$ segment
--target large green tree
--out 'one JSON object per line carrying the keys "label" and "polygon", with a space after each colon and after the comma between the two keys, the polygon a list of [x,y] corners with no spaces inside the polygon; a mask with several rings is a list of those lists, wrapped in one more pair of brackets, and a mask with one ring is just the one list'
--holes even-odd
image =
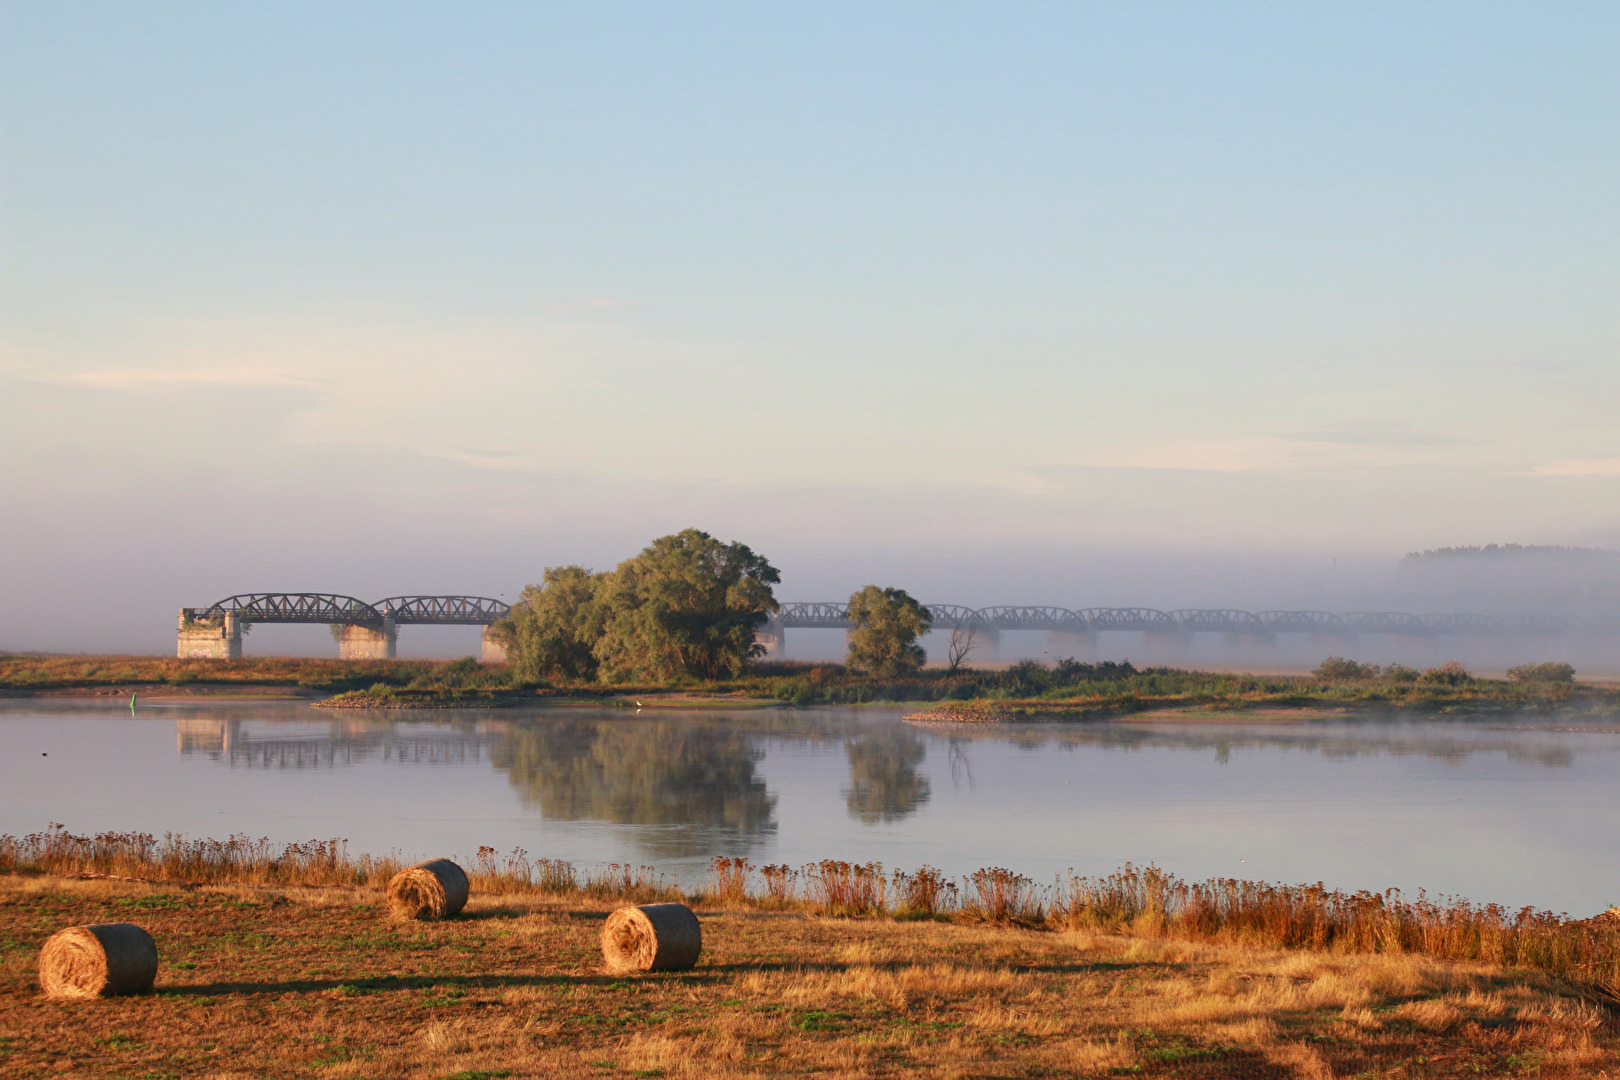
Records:
{"label": "large green tree", "polygon": [[596,677],[598,664],[593,650],[602,637],[606,614],[598,596],[603,577],[577,565],[545,568],[542,584],[527,586],[509,617],[492,628],[509,652],[517,678],[530,680],[552,678],[587,679]]}
{"label": "large green tree", "polygon": [[603,634],[593,647],[602,679],[668,681],[692,677],[708,679],[738,676],[749,659],[763,652],[755,642],[755,632],[779,607],[771,588],[781,577],[768,561],[741,543],[724,543],[699,530],[691,529],[656,539],[637,556],[620,564],[597,585],[597,596],[605,615]]}
{"label": "large green tree", "polygon": [[929,610],[901,589],[869,585],[851,595],[848,605],[850,619],[854,625],[848,636],[849,645],[847,663],[853,668],[881,676],[892,677],[914,672],[926,661],[926,653],[916,640],[931,628],[932,616]]}

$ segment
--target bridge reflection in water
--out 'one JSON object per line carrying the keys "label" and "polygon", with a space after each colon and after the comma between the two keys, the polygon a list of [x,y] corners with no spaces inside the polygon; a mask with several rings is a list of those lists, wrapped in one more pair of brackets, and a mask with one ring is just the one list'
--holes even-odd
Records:
{"label": "bridge reflection in water", "polygon": [[898,726],[865,731],[853,720],[818,724],[807,732],[801,719],[786,713],[752,717],[675,714],[651,718],[560,716],[540,718],[485,713],[424,721],[354,716],[308,721],[184,716],[176,719],[177,749],[182,756],[205,755],[231,767],[254,769],[339,769],[369,764],[484,766],[505,776],[520,800],[547,820],[642,826],[637,843],[649,858],[678,859],[716,853],[749,854],[777,832],[776,799],[760,769],[770,740],[843,745],[849,777],[843,792],[849,817],[864,824],[895,823],[915,814],[930,799],[930,781],[918,771],[926,755],[926,742],[915,730]]}
{"label": "bridge reflection in water", "polygon": [[417,732],[384,722],[349,719],[325,721],[269,721],[183,717],[176,720],[178,750],[182,755],[206,754],[231,765],[249,768],[333,768],[375,761],[417,764],[464,764],[490,760],[490,747],[499,733],[479,730],[447,732],[437,728]]}
{"label": "bridge reflection in water", "polygon": [[[522,803],[538,810],[543,819],[641,826],[637,843],[649,858],[684,858],[715,853],[748,854],[776,832],[775,799],[759,771],[767,731],[740,728],[726,719],[687,715],[652,719],[524,718],[486,714],[420,722],[368,717],[345,717],[319,721],[281,721],[185,716],[175,720],[180,755],[207,755],[229,766],[253,769],[334,769],[375,763],[417,766],[484,766],[504,775]],[[920,801],[900,790],[879,812],[888,821],[912,812]]]}
{"label": "bridge reflection in water", "polygon": [[[237,708],[200,716],[189,709],[175,720],[177,747],[181,757],[209,757],[224,766],[258,771],[372,768],[471,770],[444,781],[458,790],[501,774],[519,803],[544,820],[614,827],[645,860],[700,863],[713,854],[756,855],[775,846],[782,793],[808,780],[798,772],[807,747],[827,766],[840,758],[845,780],[817,765],[815,789],[839,797],[842,817],[862,828],[896,825],[921,813],[935,798],[934,786],[948,783],[956,793],[973,786],[975,761],[990,743],[1025,751],[1191,751],[1225,764],[1235,752],[1270,749],[1338,760],[1374,757],[1426,757],[1454,765],[1481,754],[1542,768],[1569,769],[1573,760],[1569,736],[1464,724],[1378,722],[1131,722],[932,730],[861,718],[852,711],[811,709],[722,714],[678,713],[638,716],[556,712],[540,715],[485,710],[404,719],[379,715],[271,719],[243,716]],[[1615,738],[1620,730],[1611,720],[1595,738]]]}

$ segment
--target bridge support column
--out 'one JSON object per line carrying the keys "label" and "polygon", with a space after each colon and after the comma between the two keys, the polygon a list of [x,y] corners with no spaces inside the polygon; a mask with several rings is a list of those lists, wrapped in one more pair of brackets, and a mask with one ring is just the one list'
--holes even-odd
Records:
{"label": "bridge support column", "polygon": [[226,611],[217,624],[211,621],[198,622],[189,620],[183,609],[179,618],[177,640],[177,657],[182,658],[237,659],[242,655],[241,630],[236,613]]}
{"label": "bridge support column", "polygon": [[396,655],[397,628],[393,620],[384,618],[381,627],[351,624],[342,626],[339,641],[339,658],[351,660],[376,659],[394,659]]}
{"label": "bridge support column", "polygon": [[786,659],[786,628],[782,623],[773,620],[759,627],[755,633],[755,642],[766,650],[760,659],[769,662],[778,662]]}
{"label": "bridge support column", "polygon": [[1188,633],[1144,631],[1141,635],[1141,645],[1147,662],[1173,666],[1185,665],[1192,641],[1192,635]]}
{"label": "bridge support column", "polygon": [[491,632],[494,627],[484,626],[481,637],[481,649],[480,662],[487,664],[500,664],[507,663],[509,659],[506,647],[503,640],[493,636]]}
{"label": "bridge support column", "polygon": [[1078,633],[1062,631],[1047,631],[1047,654],[1053,662],[1068,659],[1084,660],[1095,655],[1097,646],[1097,636],[1093,634]]}
{"label": "bridge support column", "polygon": [[964,661],[964,665],[969,666],[998,662],[1000,658],[1000,629],[994,626],[980,623],[962,631],[963,635],[972,634],[971,647]]}

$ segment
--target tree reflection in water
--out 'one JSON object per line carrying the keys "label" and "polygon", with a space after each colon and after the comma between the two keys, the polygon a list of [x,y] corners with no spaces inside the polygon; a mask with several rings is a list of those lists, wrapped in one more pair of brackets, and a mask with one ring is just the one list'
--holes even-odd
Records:
{"label": "tree reflection in water", "polygon": [[844,791],[850,816],[867,825],[899,821],[913,813],[930,799],[930,781],[916,772],[926,753],[925,743],[917,734],[905,729],[891,729],[846,740],[845,746],[850,766],[850,786]]}
{"label": "tree reflection in water", "polygon": [[690,717],[648,720],[538,720],[511,724],[506,739],[491,752],[494,764],[505,771],[525,802],[537,805],[548,820],[594,820],[634,825],[683,827],[647,832],[636,838],[651,858],[679,858],[715,854],[746,854],[776,829],[775,799],[755,770],[764,753],[753,734],[729,730],[722,724]]}

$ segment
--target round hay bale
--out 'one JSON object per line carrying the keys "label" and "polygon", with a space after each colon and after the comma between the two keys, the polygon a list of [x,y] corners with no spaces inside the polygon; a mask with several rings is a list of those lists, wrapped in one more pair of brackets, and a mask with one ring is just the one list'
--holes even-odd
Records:
{"label": "round hay bale", "polygon": [[461,867],[448,859],[435,859],[420,863],[399,872],[390,880],[387,891],[390,915],[399,919],[431,921],[453,916],[463,908],[469,896],[469,881]]}
{"label": "round hay bale", "polygon": [[157,970],[158,956],[154,940],[143,928],[129,923],[105,923],[63,929],[49,938],[41,950],[39,961],[40,983],[46,995],[55,998],[87,998],[146,992],[152,987]]}
{"label": "round hay bale", "polygon": [[663,903],[617,909],[607,918],[602,935],[602,947],[606,966],[613,973],[683,970],[691,969],[698,960],[702,945],[701,927],[697,918],[690,908],[680,903]]}

